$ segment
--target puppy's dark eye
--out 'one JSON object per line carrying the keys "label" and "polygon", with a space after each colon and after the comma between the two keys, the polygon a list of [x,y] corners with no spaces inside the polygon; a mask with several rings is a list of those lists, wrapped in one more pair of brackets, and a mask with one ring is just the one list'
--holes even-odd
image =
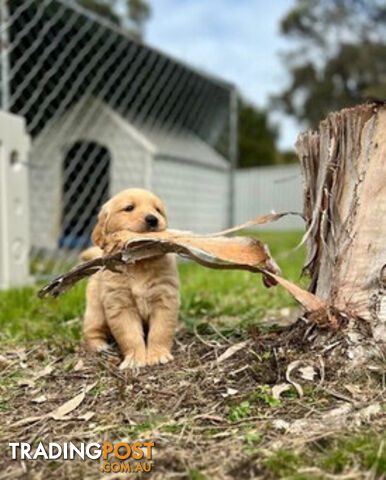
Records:
{"label": "puppy's dark eye", "polygon": [[162,212],[160,208],[158,207],[156,207],[156,211],[161,214],[162,214]]}
{"label": "puppy's dark eye", "polygon": [[125,207],[124,210],[124,211],[129,212],[133,211],[134,209],[134,205],[129,205]]}

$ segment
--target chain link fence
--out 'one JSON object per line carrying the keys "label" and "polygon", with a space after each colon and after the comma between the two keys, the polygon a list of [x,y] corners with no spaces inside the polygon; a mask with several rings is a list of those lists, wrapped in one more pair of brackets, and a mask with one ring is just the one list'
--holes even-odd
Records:
{"label": "chain link fence", "polygon": [[171,227],[208,231],[222,228],[231,221],[233,166],[236,154],[237,111],[234,88],[227,83],[203,73],[145,44],[139,42],[127,32],[86,11],[70,0],[1,0],[1,109],[24,116],[32,142],[29,163],[29,175],[31,234],[31,269],[36,276],[49,275],[62,271],[75,261],[78,252],[90,244],[90,236],[98,211],[107,198],[123,188],[142,187],[151,189],[162,196],[169,208]]}
{"label": "chain link fence", "polygon": [[[234,220],[236,224],[244,222],[256,216],[265,214],[270,211],[281,212],[291,211],[301,213],[303,210],[303,187],[300,167],[297,163],[293,165],[284,165],[257,167],[242,169],[237,170],[235,177],[235,191]],[[304,222],[300,215],[295,217],[291,215],[269,225],[269,230],[304,230]]]}

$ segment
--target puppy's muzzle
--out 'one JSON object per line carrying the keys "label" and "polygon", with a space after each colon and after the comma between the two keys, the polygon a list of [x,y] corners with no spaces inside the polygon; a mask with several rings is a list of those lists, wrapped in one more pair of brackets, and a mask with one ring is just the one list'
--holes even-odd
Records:
{"label": "puppy's muzzle", "polygon": [[145,219],[146,227],[150,230],[154,230],[158,228],[159,222],[157,217],[151,214],[150,214],[145,217]]}

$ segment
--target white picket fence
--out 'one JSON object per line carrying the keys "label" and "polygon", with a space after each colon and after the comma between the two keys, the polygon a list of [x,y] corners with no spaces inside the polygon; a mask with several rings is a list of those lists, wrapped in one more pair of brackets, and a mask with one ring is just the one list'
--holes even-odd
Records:
{"label": "white picket fence", "polygon": [[[273,210],[276,212],[282,212],[291,211],[302,212],[302,193],[303,189],[299,165],[265,167],[260,167],[236,170],[235,179],[235,194],[234,217],[235,223],[238,224],[257,216],[265,214]],[[269,224],[264,228],[268,230],[302,230],[304,227],[303,220],[297,216],[288,216],[277,222]]]}

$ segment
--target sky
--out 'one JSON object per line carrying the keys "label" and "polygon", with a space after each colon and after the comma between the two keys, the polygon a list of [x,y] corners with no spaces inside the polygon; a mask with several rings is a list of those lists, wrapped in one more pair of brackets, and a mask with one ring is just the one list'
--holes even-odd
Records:
{"label": "sky", "polygon": [[[294,0],[148,0],[152,8],[152,17],[147,26],[145,35],[147,42],[182,60],[235,84],[243,96],[251,101],[259,107],[267,107],[270,95],[279,92],[288,83],[288,77],[283,66],[279,53],[288,47],[288,43],[279,33],[279,19],[294,5]],[[276,113],[270,117],[280,128],[279,148],[284,149],[292,148],[298,134],[303,129],[296,122],[280,113]]]}

